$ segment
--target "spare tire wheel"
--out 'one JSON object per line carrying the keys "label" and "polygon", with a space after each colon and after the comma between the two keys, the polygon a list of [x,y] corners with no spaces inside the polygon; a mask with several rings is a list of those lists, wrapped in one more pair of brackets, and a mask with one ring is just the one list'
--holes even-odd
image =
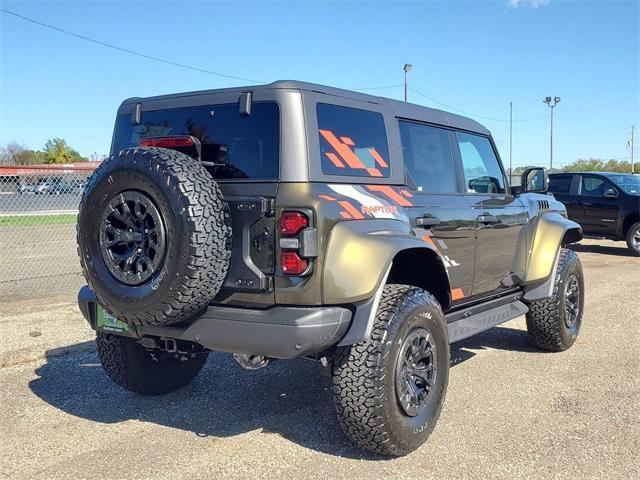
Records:
{"label": "spare tire wheel", "polygon": [[228,207],[217,184],[199,161],[178,151],[160,148],[130,148],[105,160],[89,179],[81,198],[77,228],[79,254],[84,275],[98,302],[117,318],[132,325],[150,325],[173,324],[190,318],[206,307],[223,285],[229,266],[231,251],[231,231]]}

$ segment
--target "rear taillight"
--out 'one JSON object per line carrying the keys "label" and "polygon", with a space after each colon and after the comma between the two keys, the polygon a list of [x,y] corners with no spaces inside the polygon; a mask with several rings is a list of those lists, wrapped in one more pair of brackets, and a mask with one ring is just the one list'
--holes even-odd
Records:
{"label": "rear taillight", "polygon": [[194,146],[194,139],[190,136],[173,136],[169,137],[150,137],[141,139],[138,146],[145,147],[152,147],[169,148],[190,147]]}
{"label": "rear taillight", "polygon": [[294,251],[283,251],[281,254],[281,267],[284,274],[291,275],[300,275],[304,273],[308,268],[309,264],[308,260],[304,259],[299,256],[298,252]]}
{"label": "rear taillight", "polygon": [[287,211],[282,214],[280,221],[280,233],[284,236],[290,236],[297,235],[298,233],[309,225],[309,218],[304,214],[297,211]]}
{"label": "rear taillight", "polygon": [[280,264],[282,271],[285,275],[305,275],[309,273],[310,269],[310,262],[309,258],[315,257],[317,248],[317,233],[316,229],[310,227],[310,220],[308,215],[300,211],[291,210],[282,212],[279,223],[280,237],[280,246],[281,250],[280,259]]}

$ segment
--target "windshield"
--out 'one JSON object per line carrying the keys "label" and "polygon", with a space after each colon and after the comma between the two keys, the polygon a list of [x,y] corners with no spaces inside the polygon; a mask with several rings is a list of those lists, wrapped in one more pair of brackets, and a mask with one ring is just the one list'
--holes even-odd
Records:
{"label": "windshield", "polygon": [[640,176],[634,175],[618,175],[614,176],[609,177],[618,187],[622,189],[625,193],[633,195],[640,195]]}

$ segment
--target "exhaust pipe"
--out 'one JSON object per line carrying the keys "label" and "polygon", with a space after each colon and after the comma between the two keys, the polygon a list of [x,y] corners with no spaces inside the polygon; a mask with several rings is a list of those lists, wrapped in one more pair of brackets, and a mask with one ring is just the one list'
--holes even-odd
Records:
{"label": "exhaust pipe", "polygon": [[270,363],[270,359],[260,355],[235,354],[234,352],[233,356],[234,360],[244,369],[251,370],[257,370],[266,367]]}

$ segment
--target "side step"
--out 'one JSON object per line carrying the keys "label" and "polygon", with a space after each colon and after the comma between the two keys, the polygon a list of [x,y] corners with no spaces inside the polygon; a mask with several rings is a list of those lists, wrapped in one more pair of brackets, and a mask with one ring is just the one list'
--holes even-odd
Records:
{"label": "side step", "polygon": [[516,318],[528,312],[528,306],[519,300],[518,297],[508,297],[507,299],[503,298],[496,299],[483,304],[470,307],[445,314],[445,321],[447,322],[449,341],[450,344],[472,336],[505,322]]}

